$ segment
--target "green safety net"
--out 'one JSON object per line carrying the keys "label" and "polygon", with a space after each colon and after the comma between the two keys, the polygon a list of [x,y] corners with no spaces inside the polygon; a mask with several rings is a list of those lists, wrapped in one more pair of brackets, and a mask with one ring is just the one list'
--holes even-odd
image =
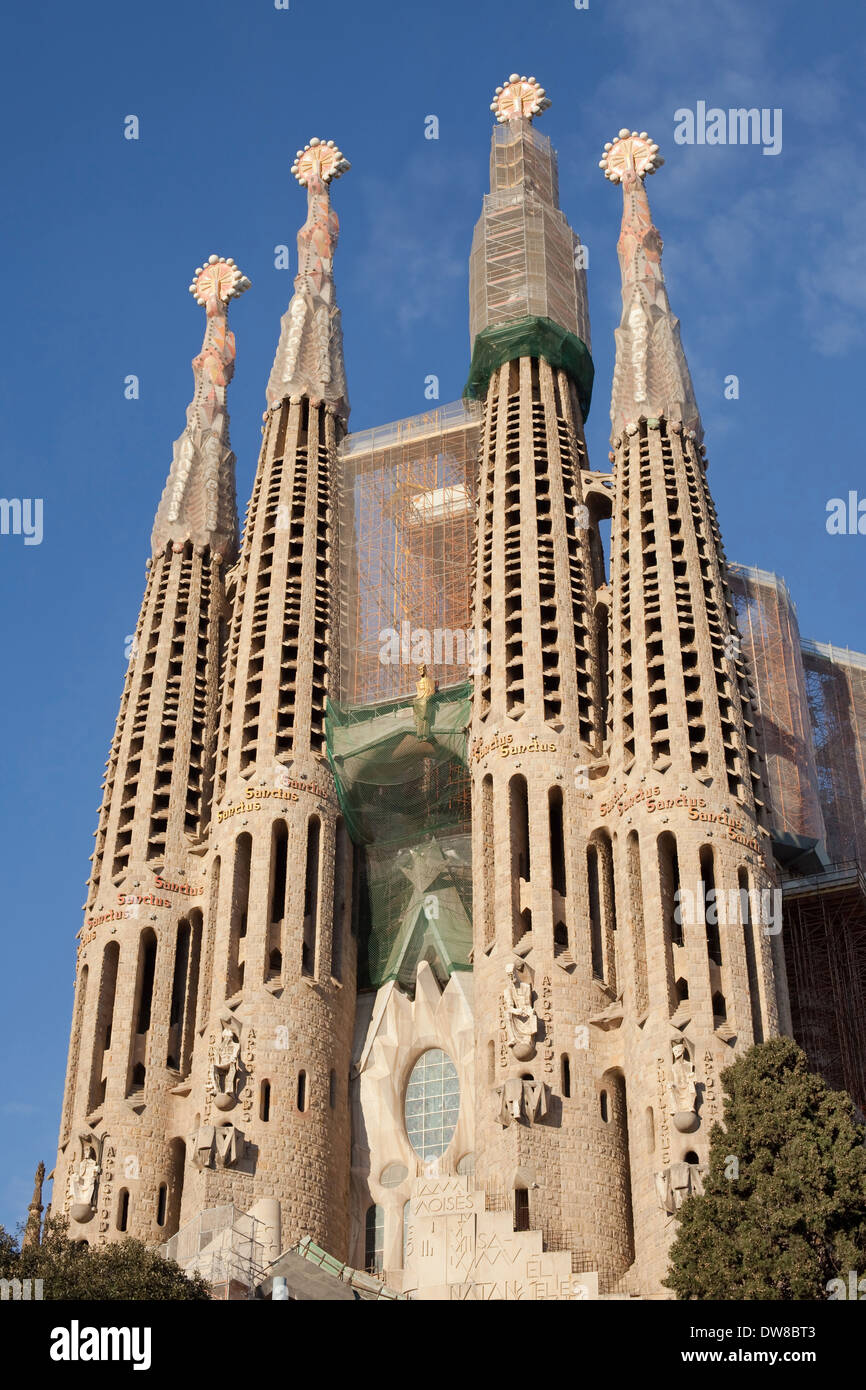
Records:
{"label": "green safety net", "polygon": [[471,681],[434,693],[427,701],[409,698],[356,707],[329,701],[326,716],[327,751],[347,829],[361,849],[359,909],[359,985],[377,987],[393,979],[413,993],[418,962],[427,959],[443,985],[452,971],[471,969],[471,841],[469,831],[469,781],[467,767],[467,731],[471,710]]}
{"label": "green safety net", "polygon": [[465,399],[484,399],[491,374],[504,363],[523,357],[543,357],[551,366],[565,369],[575,382],[584,421],[588,418],[595,369],[589,351],[581,340],[546,317],[527,316],[501,326],[488,328],[477,335],[474,344],[469,376],[463,394]]}

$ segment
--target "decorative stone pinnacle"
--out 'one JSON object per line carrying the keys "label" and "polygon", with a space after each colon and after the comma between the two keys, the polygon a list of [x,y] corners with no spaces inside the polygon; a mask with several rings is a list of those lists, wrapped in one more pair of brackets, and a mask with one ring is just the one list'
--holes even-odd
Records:
{"label": "decorative stone pinnacle", "polygon": [[615,330],[616,350],[611,408],[612,436],[633,433],[636,421],[666,418],[675,429],[677,422],[701,435],[702,429],[690,373],[681,342],[679,322],[671,310],[662,267],[663,238],[654,226],[644,179],[662,164],[657,146],[646,133],[622,129],[616,139],[606,145],[600,165],[607,179],[622,186],[623,208],[617,251],[620,265],[623,309],[619,327]]}
{"label": "decorative stone pinnacle", "polygon": [[279,407],[286,399],[292,402],[306,396],[315,405],[323,404],[340,418],[345,426],[349,411],[343,359],[341,323],[333,277],[333,261],[339,235],[339,218],[330,200],[329,184],[351,167],[335,143],[314,138],[298,153],[290,171],[307,192],[307,217],[298,234],[298,272],[294,281],[294,293],[281,322],[280,338],[266,392],[269,411]]}
{"label": "decorative stone pinnacle", "polygon": [[490,108],[495,114],[498,122],[503,124],[516,119],[523,118],[531,121],[534,116],[539,114],[552,105],[544,90],[533,76],[527,77],[512,73],[504,85],[497,87]]}
{"label": "decorative stone pinnacle", "polygon": [[652,142],[646,131],[639,132],[622,128],[613,142],[606,143],[599,166],[604,172],[606,178],[615,183],[622,182],[624,175],[631,169],[641,179],[653,173],[665,162],[659,154],[659,146]]}
{"label": "decorative stone pinnacle", "polygon": [[177,552],[189,541],[199,554],[209,545],[212,555],[235,556],[237,535],[234,467],[235,459],[230,447],[227,390],[235,369],[235,339],[227,323],[228,302],[244,293],[252,284],[232,259],[213,254],[196,270],[188,291],[206,311],[206,324],[202,348],[192,362],[195,386],[193,399],[187,409],[185,430],[175,442],[168,477],[156,515],[152,536],[153,555],[165,550],[169,542]]}
{"label": "decorative stone pinnacle", "polygon": [[314,137],[302,150],[298,150],[291,171],[301,185],[306,187],[310,173],[316,173],[325,185],[338,177],[350,169],[351,165],[333,141],[324,142]]}
{"label": "decorative stone pinnacle", "polygon": [[251,285],[250,280],[244,276],[232,258],[226,258],[212,254],[203,267],[197,267],[189,291],[199,305],[205,306],[213,299],[215,313],[217,303],[226,304],[230,298],[241,296]]}

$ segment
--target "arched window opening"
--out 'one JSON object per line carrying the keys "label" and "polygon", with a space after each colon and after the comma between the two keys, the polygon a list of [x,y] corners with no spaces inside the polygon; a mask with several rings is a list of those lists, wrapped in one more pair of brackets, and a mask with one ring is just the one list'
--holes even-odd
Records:
{"label": "arched window opening", "polygon": [[127,1095],[136,1094],[144,1090],[148,1060],[148,1042],[150,1029],[157,953],[157,939],[154,931],[147,927],[141,934],[139,944],[134,1013],[135,1025],[132,1037],[128,1067]]}
{"label": "arched window opening", "polygon": [[336,1071],[332,1069],[329,1075],[329,1106],[332,1110],[336,1108],[337,1087],[337,1078]]}
{"label": "arched window opening", "polygon": [[684,996],[678,992],[679,984],[675,977],[683,968],[681,961],[675,954],[684,943],[683,924],[683,905],[681,901],[679,865],[675,837],[669,832],[661,832],[656,841],[657,866],[665,966],[665,979],[670,1013],[675,1013]]}
{"label": "arched window opening", "polygon": [[241,943],[246,938],[249,901],[252,842],[250,834],[245,832],[238,836],[235,847],[235,854],[229,936],[229,946],[226,976],[226,997],[230,998],[242,989],[245,975],[245,963],[242,958]]}
{"label": "arched window opening", "polygon": [[312,816],[308,825],[306,859],[302,957],[302,973],[310,976],[314,974],[318,922],[319,868],[321,825],[318,816]]}
{"label": "arched window opening", "polygon": [[261,1121],[268,1122],[270,1118],[271,1096],[271,1084],[269,1080],[265,1079],[261,1081],[260,1090],[259,1115]]}
{"label": "arched window opening", "polygon": [[652,1154],[655,1149],[655,1127],[654,1112],[652,1106],[648,1106],[646,1112],[646,1130],[647,1146]]}
{"label": "arched window opening", "polygon": [[599,1099],[601,1119],[608,1124],[610,1116],[609,1109],[608,1095],[606,1090],[601,1090]]}
{"label": "arched window opening", "polygon": [[669,832],[664,832],[659,836],[658,843],[659,869],[663,922],[670,941],[673,945],[682,946],[684,942],[683,931],[679,866],[675,837]]}
{"label": "arched window opening", "polygon": [[271,860],[271,894],[270,923],[275,924],[281,923],[285,915],[287,874],[288,830],[285,819],[281,817],[274,822],[272,833]]}
{"label": "arched window opening", "polygon": [[298,1074],[297,1087],[297,1109],[301,1112],[305,1112],[307,1107],[307,1073],[302,1069]]}
{"label": "arched window opening", "polygon": [[636,830],[628,834],[626,849],[629,900],[632,928],[635,981],[635,1002],[638,1015],[644,1014],[649,1006],[646,940],[643,905],[643,896],[639,838]]}
{"label": "arched window opening", "polygon": [[516,1232],[524,1232],[530,1230],[529,1194],[527,1189],[522,1187],[514,1189],[514,1228]]}
{"label": "arched window opening", "polygon": [[563,790],[557,786],[549,790],[549,828],[551,863],[552,890],[563,898],[566,894],[566,869],[563,814]]}
{"label": "arched window opening", "polygon": [[128,1230],[130,1199],[128,1190],[124,1188],[120,1192],[118,1198],[116,1227],[118,1231],[125,1232]]}
{"label": "arched window opening", "polygon": [[703,890],[708,957],[721,968],[722,957],[719,915],[719,905],[716,898],[713,849],[709,846],[702,846],[699,854]]}
{"label": "arched window opening", "polygon": [[368,1273],[379,1274],[383,1272],[384,1266],[384,1237],[385,1219],[384,1208],[377,1204],[373,1204],[367,1209],[365,1221],[365,1268]]}
{"label": "arched window opening", "polygon": [[570,1098],[571,1094],[571,1077],[570,1060],[568,1054],[562,1054],[561,1061],[561,1089],[563,1098]]}
{"label": "arched window opening", "polygon": [[529,882],[531,873],[528,798],[526,779],[519,774],[511,778],[509,785],[509,819],[511,858],[511,873],[515,918],[513,925],[513,943],[515,944],[532,929],[531,912],[529,908],[520,909],[521,881]]}
{"label": "arched window opening", "polygon": [[168,1043],[166,1057],[166,1066],[171,1069],[180,1071],[184,1017],[187,1001],[187,990],[190,961],[191,934],[189,921],[182,919],[177,926],[175,945],[174,967],[170,1011]]}
{"label": "arched window opening", "polygon": [[727,1017],[726,1002],[724,994],[718,991],[712,995],[713,1024],[716,1028],[726,1021]]}
{"label": "arched window opening", "polygon": [[157,1225],[161,1228],[165,1226],[167,1211],[167,1201],[168,1191],[166,1183],[162,1183],[159,1187],[157,1202]]}
{"label": "arched window opening", "polygon": [[337,819],[336,832],[336,865],[334,885],[334,902],[331,961],[331,974],[334,980],[339,982],[342,978],[344,933],[347,915],[351,910],[351,878],[352,848],[342,817]]}
{"label": "arched window opening", "polygon": [[587,846],[586,854],[591,944],[591,961],[593,977],[600,980],[604,979],[604,971],[601,904],[599,881],[599,873],[598,850],[596,844],[590,842]]}
{"label": "arched window opening", "polygon": [[266,965],[265,970],[265,982],[279,979],[282,971],[282,953],[284,921],[286,912],[287,882],[288,831],[284,817],[274,821],[271,830],[269,881],[269,901],[267,935],[265,950]]}
{"label": "arched window opening", "polygon": [[106,1093],[107,1077],[105,1073],[106,1055],[111,1046],[112,1030],[120,947],[118,941],[112,941],[107,944],[103,955],[99,989],[93,1053],[87,1105],[88,1113],[104,1103]]}
{"label": "arched window opening", "polygon": [[699,1164],[699,1157],[695,1151],[688,1151],[684,1156],[683,1161],[690,1164]]}
{"label": "arched window opening", "polygon": [[759,950],[756,946],[755,925],[752,920],[749,892],[749,877],[745,868],[739,868],[738,873],[738,883],[743,936],[749,988],[750,1006],[754,1042],[759,1043],[763,1041],[764,1034],[761,1013],[761,1002],[758,967]]}
{"label": "arched window opening", "polygon": [[136,1033],[145,1035],[150,1029],[157,946],[155,933],[150,929],[146,929],[142,934],[139,961],[139,975],[138,1004]]}

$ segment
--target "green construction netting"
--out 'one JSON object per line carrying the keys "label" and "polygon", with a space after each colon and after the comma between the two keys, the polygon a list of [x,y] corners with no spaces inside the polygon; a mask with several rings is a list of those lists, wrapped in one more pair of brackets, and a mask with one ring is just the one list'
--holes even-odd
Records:
{"label": "green construction netting", "polygon": [[560,367],[567,371],[576,384],[583,418],[587,419],[591,402],[594,368],[590,352],[581,340],[546,317],[528,316],[498,327],[489,328],[476,335],[469,375],[463,394],[465,399],[482,399],[485,395],[491,374],[504,363],[526,356],[545,358],[552,367]]}
{"label": "green construction netting", "polygon": [[411,994],[419,961],[427,959],[443,984],[454,970],[471,969],[471,844],[469,832],[469,786],[466,762],[467,730],[471,709],[471,681],[433,694],[425,704],[411,698],[358,707],[329,701],[326,719],[327,751],[347,829],[361,848],[359,911],[359,985],[376,987],[395,979]]}
{"label": "green construction netting", "polygon": [[361,879],[359,986],[378,986],[395,979],[407,993],[413,994],[418,963],[426,959],[443,987],[453,972],[471,969],[472,930],[471,837],[468,831],[451,835],[438,832],[411,844],[366,846]]}

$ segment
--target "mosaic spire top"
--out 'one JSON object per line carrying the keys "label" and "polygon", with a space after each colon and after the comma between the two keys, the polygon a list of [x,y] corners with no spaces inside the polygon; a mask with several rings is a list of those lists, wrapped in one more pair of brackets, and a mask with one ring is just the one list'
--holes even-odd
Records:
{"label": "mosaic spire top", "polygon": [[490,108],[495,113],[497,121],[502,124],[519,119],[531,120],[551,105],[550,100],[534,77],[521,76],[513,72],[504,85],[497,87]]}
{"label": "mosaic spire top", "polygon": [[231,259],[213,254],[204,265],[197,268],[188,290],[206,311],[206,327],[202,349],[192,362],[195,384],[194,397],[188,408],[186,427],[174,445],[172,463],[153,526],[152,548],[155,555],[170,541],[180,546],[189,540],[197,547],[211,546],[213,552],[231,560],[236,553],[238,529],[234,471],[235,457],[230,448],[226,390],[235,370],[235,339],[227,324],[228,302],[250,288],[250,282]]}
{"label": "mosaic spire top", "polygon": [[339,217],[330,205],[329,184],[351,167],[334,143],[312,139],[297,155],[291,171],[307,192],[307,217],[298,234],[298,272],[294,281],[294,293],[281,322],[280,338],[267,388],[267,405],[272,410],[286,398],[306,396],[315,404],[325,402],[346,425],[349,412],[343,356],[340,312],[337,306],[333,275],[333,259],[339,236]]}
{"label": "mosaic spire top", "polygon": [[681,344],[679,324],[670,307],[661,264],[662,237],[653,223],[644,182],[664,161],[647,133],[622,129],[615,140],[605,145],[600,165],[607,179],[623,186],[623,213],[618,249],[621,274],[623,310],[619,328],[615,331],[616,353],[611,409],[612,433],[617,436],[624,426],[642,415],[679,420],[701,440],[702,426],[687,362]]}

